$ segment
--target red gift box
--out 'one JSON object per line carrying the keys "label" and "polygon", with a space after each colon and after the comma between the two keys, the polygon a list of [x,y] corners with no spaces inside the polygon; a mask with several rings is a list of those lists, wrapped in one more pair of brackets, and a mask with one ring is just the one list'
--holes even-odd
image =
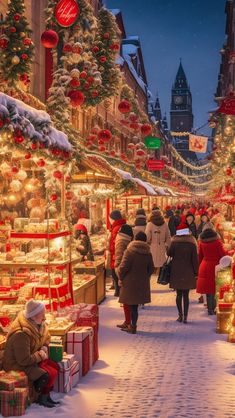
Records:
{"label": "red gift box", "polygon": [[90,368],[90,362],[91,364],[90,355],[90,336],[89,332],[86,328],[82,327],[78,328],[68,332],[67,335],[67,352],[75,355],[75,359],[80,362],[80,375],[84,376],[85,375],[87,374]]}
{"label": "red gift box", "polygon": [[76,324],[81,327],[92,327],[93,329],[94,334],[93,337],[93,364],[97,361],[99,357],[98,344],[98,322],[96,319],[96,317],[79,317]]}
{"label": "red gift box", "polygon": [[224,293],[229,291],[231,287],[228,283],[227,285],[225,285],[221,287],[220,286],[219,293],[219,299],[223,299],[224,295]]}
{"label": "red gift box", "polygon": [[67,354],[63,356],[63,360],[62,361],[58,363],[59,369],[57,377],[54,386],[53,390],[57,392],[67,393],[74,387],[78,384],[79,380],[79,372],[80,366],[78,361],[74,361],[74,356],[72,355]]}
{"label": "red gift box", "polygon": [[26,375],[23,371],[11,371],[7,372],[3,370],[1,371],[0,372],[0,390],[11,391],[17,388],[22,388],[27,386],[28,384],[28,379]]}
{"label": "red gift box", "polygon": [[218,308],[219,306],[219,311],[224,312],[225,310],[225,312],[227,311],[228,312],[232,310],[233,304],[234,303],[230,303],[231,302],[227,303],[219,303]]}
{"label": "red gift box", "polygon": [[28,393],[28,388],[17,388],[11,391],[0,391],[0,409],[2,416],[6,417],[13,416],[21,416],[25,414],[25,410],[27,405]]}

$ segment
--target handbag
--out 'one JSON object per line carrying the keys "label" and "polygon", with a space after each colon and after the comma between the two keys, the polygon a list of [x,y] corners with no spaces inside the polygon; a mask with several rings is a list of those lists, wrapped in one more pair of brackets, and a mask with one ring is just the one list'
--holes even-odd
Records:
{"label": "handbag", "polygon": [[169,256],[166,261],[160,269],[159,275],[157,281],[157,283],[162,285],[166,285],[170,283],[170,278],[171,272],[172,260]]}

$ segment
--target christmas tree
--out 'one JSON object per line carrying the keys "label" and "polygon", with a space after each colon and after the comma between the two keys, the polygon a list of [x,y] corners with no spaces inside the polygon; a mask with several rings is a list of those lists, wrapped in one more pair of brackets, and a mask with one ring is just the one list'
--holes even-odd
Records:
{"label": "christmas tree", "polygon": [[1,51],[0,58],[0,70],[3,78],[7,84],[15,86],[18,81],[22,81],[23,83],[28,84],[30,71],[34,53],[34,47],[31,37],[30,39],[31,31],[25,15],[25,8],[23,0],[9,0],[8,11],[5,19],[1,25],[2,33],[0,37],[0,47]]}

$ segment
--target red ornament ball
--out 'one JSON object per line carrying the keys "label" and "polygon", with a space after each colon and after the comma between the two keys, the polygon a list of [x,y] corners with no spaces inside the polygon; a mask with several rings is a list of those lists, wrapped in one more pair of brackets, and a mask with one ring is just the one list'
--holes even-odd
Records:
{"label": "red ornament ball", "polygon": [[72,78],[72,80],[70,82],[70,86],[75,88],[80,86],[80,81],[76,78]]}
{"label": "red ornament ball", "polygon": [[72,200],[74,196],[73,192],[71,191],[67,191],[65,194],[66,201],[67,200]]}
{"label": "red ornament ball", "polygon": [[25,159],[27,160],[31,158],[31,153],[30,152],[26,154],[25,155]]}
{"label": "red ornament ball", "polygon": [[105,129],[101,130],[98,134],[98,138],[99,140],[103,140],[104,142],[108,142],[110,141],[112,137],[112,133],[107,129]]}
{"label": "red ornament ball", "polygon": [[54,179],[55,178],[59,180],[61,180],[63,175],[62,176],[62,172],[58,170],[57,170],[53,172]]}
{"label": "red ornament ball", "polygon": [[84,84],[84,87],[87,91],[90,87],[90,84],[87,80]]}
{"label": "red ornament ball", "polygon": [[118,111],[119,109],[120,113],[125,114],[130,112],[131,110],[131,105],[129,101],[127,100],[123,100],[119,103],[118,107]]}
{"label": "red ornament ball", "polygon": [[17,15],[16,13],[13,17],[14,21],[18,22],[20,20],[21,16],[21,15],[17,13]]}
{"label": "red ornament ball", "polygon": [[45,160],[41,158],[37,161],[38,168],[39,167],[44,167],[45,165]]}
{"label": "red ornament ball", "polygon": [[226,174],[227,176],[231,176],[232,172],[232,171],[231,167],[227,167],[229,168],[226,168]]}
{"label": "red ornament ball", "polygon": [[24,142],[24,137],[20,135],[16,135],[18,136],[15,136],[15,142],[16,142],[20,144]]}
{"label": "red ornament ball", "polygon": [[19,77],[20,81],[24,82],[28,81],[28,76],[25,72],[23,75],[22,73]]}
{"label": "red ornament ball", "polygon": [[143,124],[141,127],[141,133],[145,136],[149,135],[152,131],[151,125],[147,124]]}
{"label": "red ornament ball", "polygon": [[135,122],[131,122],[133,123],[130,123],[130,128],[137,131],[139,128],[139,124]]}
{"label": "red ornament ball", "polygon": [[36,150],[38,148],[37,143],[33,142],[35,143],[32,143],[31,148],[32,150]]}
{"label": "red ornament ball", "polygon": [[58,199],[58,197],[56,193],[52,193],[54,194],[51,194],[50,199],[53,203],[54,202]]}
{"label": "red ornament ball", "polygon": [[41,36],[41,41],[42,45],[46,48],[54,48],[57,46],[59,39],[58,33],[51,29],[49,30],[44,31],[42,35]]}
{"label": "red ornament ball", "polygon": [[28,55],[24,53],[21,55],[21,57],[24,61],[28,59]]}
{"label": "red ornament ball", "polygon": [[10,27],[9,30],[11,33],[15,33],[16,32],[16,28],[14,27]]}
{"label": "red ornament ball", "polygon": [[90,76],[88,78],[87,76],[87,80],[91,85],[94,81],[94,77]]}
{"label": "red ornament ball", "polygon": [[109,32],[105,32],[103,35],[104,40],[105,39],[109,39],[110,37],[110,33]]}
{"label": "red ornament ball", "polygon": [[19,172],[19,168],[17,166],[13,166],[11,171],[12,171],[13,174],[17,174]]}
{"label": "red ornament ball", "polygon": [[80,91],[71,90],[70,92],[69,90],[68,97],[70,98],[71,106],[73,107],[77,107],[81,106],[84,102],[85,101],[85,97],[83,93]]}
{"label": "red ornament ball", "polygon": [[23,43],[24,45],[28,46],[32,44],[32,42],[31,38],[24,38]]}
{"label": "red ornament ball", "polygon": [[9,43],[7,39],[3,38],[1,39],[0,40],[0,48],[2,49],[6,49]]}
{"label": "red ornament ball", "polygon": [[100,146],[99,149],[100,152],[105,152],[106,150],[105,146]]}
{"label": "red ornament ball", "polygon": [[92,49],[92,50],[94,53],[98,53],[100,50],[98,46],[94,46]]}
{"label": "red ornament ball", "polygon": [[99,59],[99,60],[101,63],[105,63],[107,60],[108,59],[104,56],[101,56]]}
{"label": "red ornament ball", "polygon": [[117,43],[113,44],[112,43],[109,47],[110,49],[114,51],[118,51],[120,49],[120,45]]}
{"label": "red ornament ball", "polygon": [[91,93],[92,98],[96,98],[99,94],[97,90],[93,90]]}
{"label": "red ornament ball", "polygon": [[80,78],[82,79],[86,79],[87,78],[87,74],[86,71],[82,71],[80,74]]}
{"label": "red ornament ball", "polygon": [[70,176],[66,176],[65,179],[66,182],[70,182],[71,181],[71,177]]}
{"label": "red ornament ball", "polygon": [[63,52],[68,53],[72,52],[73,50],[73,49],[72,45],[68,44],[65,44],[63,48]]}

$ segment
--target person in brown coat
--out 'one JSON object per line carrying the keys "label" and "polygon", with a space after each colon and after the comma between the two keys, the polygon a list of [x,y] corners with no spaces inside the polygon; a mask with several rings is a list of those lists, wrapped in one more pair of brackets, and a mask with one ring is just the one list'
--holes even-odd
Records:
{"label": "person in brown coat", "polygon": [[150,286],[150,280],[151,276],[154,271],[154,266],[152,257],[149,246],[147,243],[147,235],[143,232],[139,232],[136,236],[134,241],[129,244],[124,254],[120,265],[117,271],[119,279],[119,283],[121,287],[120,292],[119,302],[131,306],[131,324],[126,328],[122,330],[134,334],[136,333],[138,316],[138,305],[148,303],[151,301]]}
{"label": "person in brown coat", "polygon": [[[55,406],[57,402],[53,401],[50,396],[50,392],[57,374],[57,366],[52,363],[48,358],[48,345],[50,341],[50,336],[47,328],[44,322],[45,318],[45,308],[43,303],[38,301],[28,300],[25,311],[21,311],[11,325],[10,330],[7,336],[6,346],[4,351],[3,364],[3,369],[6,371],[16,370],[14,371],[24,371],[28,377],[29,382],[33,382],[34,390],[39,393],[38,404],[51,408]],[[47,360],[49,364],[47,368]]]}
{"label": "person in brown coat", "polygon": [[[197,244],[195,238],[190,235],[190,231],[186,224],[180,224],[176,232],[176,236],[172,238],[172,242],[167,252],[168,256],[172,257],[172,262],[170,278],[170,287],[177,291],[176,303],[179,315],[177,321],[187,323],[187,319],[189,306],[189,291],[196,288],[196,277],[198,273],[198,263]],[[184,311],[182,308],[182,298],[183,299]]]}

